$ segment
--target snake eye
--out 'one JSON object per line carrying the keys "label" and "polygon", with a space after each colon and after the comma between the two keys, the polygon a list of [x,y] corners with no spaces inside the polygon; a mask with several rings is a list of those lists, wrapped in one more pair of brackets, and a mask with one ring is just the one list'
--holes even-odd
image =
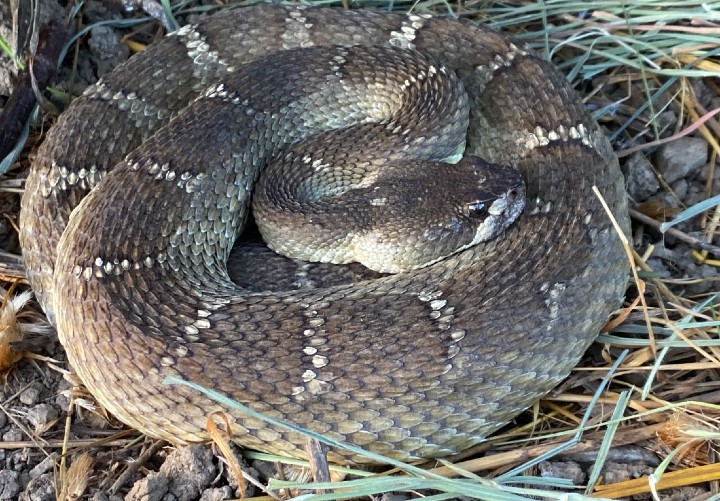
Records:
{"label": "snake eye", "polygon": [[467,213],[469,217],[474,218],[483,216],[486,212],[486,203],[478,201],[477,202],[469,203],[467,206]]}

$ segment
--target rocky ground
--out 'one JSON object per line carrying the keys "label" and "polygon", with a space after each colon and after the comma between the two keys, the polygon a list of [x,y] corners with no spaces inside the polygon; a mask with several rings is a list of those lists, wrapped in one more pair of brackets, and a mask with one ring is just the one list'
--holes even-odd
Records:
{"label": "rocky ground", "polygon": [[[20,320],[36,328],[24,342],[37,357],[20,361],[7,372],[7,383],[0,388],[0,499],[47,500],[62,498],[149,500],[221,500],[242,495],[224,459],[209,446],[176,448],[137,435],[101,412],[90,396],[79,393],[62,350],[36,306],[23,307]],[[622,159],[633,206],[646,215],[673,211],[699,202],[720,191],[720,171],[715,169],[707,140],[698,133]],[[106,25],[92,28],[72,57],[67,57],[54,87],[56,103],[81,93],[86,86],[130,56],[131,49],[122,40],[131,32],[135,41],[148,44],[162,32],[161,23],[149,21],[134,27],[121,29]],[[637,250],[654,246],[646,261],[655,276],[667,280],[675,292],[687,296],[703,296],[718,290],[718,268],[695,260],[687,243],[677,236],[664,235],[651,225],[635,225],[634,243]],[[49,111],[31,135],[26,148],[0,184],[0,205],[3,215],[0,225],[0,244],[5,253],[19,254],[15,228],[19,197],[18,180],[22,178],[44,130],[54,119]],[[645,443],[614,449],[604,469],[605,484],[650,474],[663,457]],[[576,485],[585,482],[596,455],[565,455],[558,460],[541,463],[534,474],[570,478]],[[82,18],[84,25],[130,16],[117,1],[85,1]],[[708,110],[720,108],[720,96],[717,85],[701,79],[692,82],[698,101]],[[0,107],[14,88],[17,71],[8,57],[0,58]],[[700,500],[708,497],[711,487],[702,486],[663,491],[662,500]],[[241,460],[246,474],[262,480],[275,473],[274,465]],[[10,6],[0,2],[0,37],[7,41],[13,40]],[[676,130],[679,111],[670,106],[659,115],[658,123],[668,132]],[[65,14],[64,2],[44,0],[40,21]],[[703,238],[695,220],[677,227],[687,236]],[[157,2],[124,2],[157,13]],[[23,289],[6,274],[4,282],[5,292]],[[13,309],[6,305],[0,321],[12,316]],[[250,487],[245,496],[261,495]],[[598,347],[588,357],[598,357]],[[606,99],[615,100],[611,90]],[[192,15],[183,20],[191,23]],[[66,448],[62,445],[67,432]],[[649,499],[644,495],[634,499]]]}

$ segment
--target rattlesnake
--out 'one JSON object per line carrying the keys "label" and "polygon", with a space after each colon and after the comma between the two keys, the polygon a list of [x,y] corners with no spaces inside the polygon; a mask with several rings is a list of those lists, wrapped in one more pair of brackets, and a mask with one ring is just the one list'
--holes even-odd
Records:
{"label": "rattlesnake", "polygon": [[[227,408],[186,387],[163,385],[164,376],[176,375],[217,390],[258,411],[395,458],[441,457],[474,445],[542,396],[567,375],[622,297],[628,268],[618,238],[591,187],[596,185],[625,230],[629,225],[622,177],[610,145],[558,70],[522,43],[475,23],[443,17],[258,5],[224,12],[180,29],[102,79],[71,105],[51,130],[28,177],[21,215],[21,243],[30,281],[45,309],[54,317],[71,365],[97,400],[122,421],[150,435],[181,443],[207,440],[206,417],[214,411],[225,411],[233,425],[233,439],[250,448],[302,456],[305,438]],[[501,238],[470,248],[428,267],[355,284],[292,292],[252,293],[237,289],[224,272],[225,251],[242,216],[232,215],[253,176],[230,176],[219,166],[202,175],[187,158],[223,161],[244,152],[233,151],[229,124],[203,124],[200,113],[180,114],[187,103],[202,95],[195,109],[214,109],[220,102],[246,110],[255,106],[221,84],[245,64],[277,51],[328,46],[368,46],[375,45],[421,52],[460,78],[470,101],[466,152],[518,168],[528,185],[525,213]],[[91,203],[82,204],[60,240],[72,210],[95,185]],[[363,457],[331,450],[331,460],[363,462]],[[182,121],[151,140],[152,134],[179,114]]]}

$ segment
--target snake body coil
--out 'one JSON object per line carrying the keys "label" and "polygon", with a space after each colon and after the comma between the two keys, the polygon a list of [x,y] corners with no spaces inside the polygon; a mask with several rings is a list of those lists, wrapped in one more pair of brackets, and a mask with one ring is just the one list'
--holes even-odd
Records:
{"label": "snake body coil", "polygon": [[[621,246],[591,187],[596,185],[624,228],[629,224],[622,178],[610,145],[557,70],[520,43],[481,25],[446,18],[325,9],[259,6],[225,12],[174,33],[102,79],[76,100],[51,130],[28,179],[21,214],[21,242],[30,281],[49,314],[54,315],[70,363],[99,402],[124,422],[150,435],[181,443],[206,440],[206,416],[221,410],[233,421],[234,440],[250,448],[303,456],[304,438],[227,408],[186,387],[163,385],[163,377],[172,374],[216,390],[267,415],[397,458],[442,457],[474,445],[543,395],[567,375],[617,304],[624,289],[627,267]],[[245,101],[228,82],[242,66],[279,51],[313,47],[382,45],[422,53],[459,76],[468,97],[469,117],[466,152],[519,169],[527,184],[526,211],[502,238],[469,249],[426,268],[351,285],[280,293],[250,293],[231,283],[224,268],[255,173],[237,159],[256,158],[255,145],[246,149],[240,137],[280,134],[286,126],[263,132],[248,128],[244,117],[263,112],[263,103]],[[288,96],[282,84],[298,68],[259,67],[256,74],[273,73],[280,87],[266,90],[269,104],[302,100],[306,94]],[[332,461],[364,461],[341,451],[331,452]],[[337,56],[338,72],[343,72],[344,56]],[[202,162],[213,163],[213,169],[197,170]],[[303,125],[321,117],[301,116]],[[210,113],[220,121],[204,122]]]}

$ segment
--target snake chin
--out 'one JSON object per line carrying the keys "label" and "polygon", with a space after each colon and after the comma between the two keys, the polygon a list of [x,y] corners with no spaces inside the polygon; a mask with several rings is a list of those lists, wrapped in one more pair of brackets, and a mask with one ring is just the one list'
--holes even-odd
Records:
{"label": "snake chin", "polygon": [[459,250],[463,250],[470,247],[497,237],[513,223],[515,222],[522,212],[525,206],[525,192],[524,185],[519,185],[511,188],[499,196],[490,206],[487,210],[488,215],[483,224],[478,227],[476,235],[471,244]]}

